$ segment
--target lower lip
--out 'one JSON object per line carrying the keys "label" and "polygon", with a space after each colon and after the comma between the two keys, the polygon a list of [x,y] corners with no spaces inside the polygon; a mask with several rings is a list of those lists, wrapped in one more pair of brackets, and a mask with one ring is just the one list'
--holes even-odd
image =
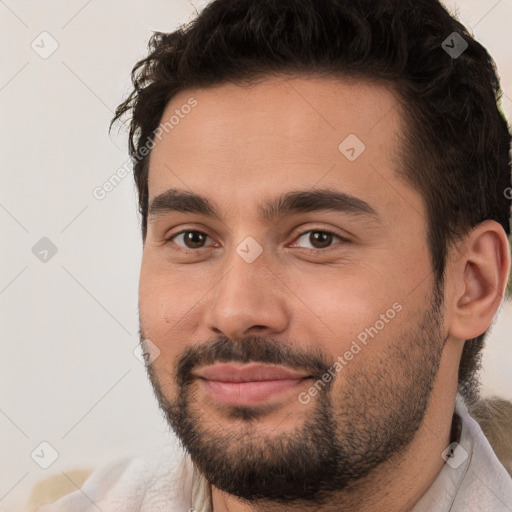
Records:
{"label": "lower lip", "polygon": [[307,378],[289,379],[260,381],[240,382],[231,382],[213,381],[200,379],[207,391],[214,400],[229,405],[238,405],[240,406],[257,405],[285,392],[291,390],[298,388]]}

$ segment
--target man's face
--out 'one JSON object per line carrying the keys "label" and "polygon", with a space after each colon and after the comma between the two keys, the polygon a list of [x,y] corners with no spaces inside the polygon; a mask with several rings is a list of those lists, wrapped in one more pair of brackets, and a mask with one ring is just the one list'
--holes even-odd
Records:
{"label": "man's face", "polygon": [[[180,110],[179,122],[163,131],[151,155],[149,178],[149,217],[141,271],[139,301],[142,338],[157,346],[161,353],[148,370],[162,409],[198,467],[217,488],[246,499],[317,500],[361,477],[406,447],[421,424],[435,382],[444,343],[440,305],[435,299],[434,283],[426,240],[427,219],[421,197],[396,174],[396,135],[402,127],[394,95],[386,88],[363,83],[352,84],[332,79],[293,78],[267,80],[247,88],[230,84],[182,92],[171,101],[162,118],[163,124]],[[199,212],[170,193],[205,197],[217,215]],[[276,203],[278,198],[301,192],[290,201]],[[197,103],[192,109],[183,108],[192,96]],[[268,373],[269,368],[293,373]]]}

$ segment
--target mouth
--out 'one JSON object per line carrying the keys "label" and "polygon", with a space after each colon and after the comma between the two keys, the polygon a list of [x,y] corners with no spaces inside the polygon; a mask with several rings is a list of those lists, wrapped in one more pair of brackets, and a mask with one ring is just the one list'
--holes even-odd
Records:
{"label": "mouth", "polygon": [[203,368],[194,373],[205,392],[215,401],[228,405],[248,406],[261,404],[275,397],[289,393],[293,390],[297,392],[304,382],[313,376],[279,366],[270,366],[258,364],[241,365],[229,364],[218,364]]}

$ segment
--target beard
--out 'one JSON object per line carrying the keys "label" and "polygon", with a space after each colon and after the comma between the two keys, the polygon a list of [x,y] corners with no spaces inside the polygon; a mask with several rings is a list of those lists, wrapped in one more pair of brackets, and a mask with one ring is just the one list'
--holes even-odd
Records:
{"label": "beard", "polygon": [[[305,370],[317,380],[333,365],[332,360],[318,349],[300,349],[266,337],[247,337],[236,343],[224,336],[207,343],[187,348],[177,360],[174,373],[175,397],[166,397],[152,364],[146,368],[160,406],[173,430],[195,465],[215,488],[253,504],[310,505],[326,505],[337,494],[368,475],[384,462],[404,452],[422,423],[438,371],[445,340],[441,332],[443,302],[440,287],[435,285],[429,305],[417,325],[401,333],[393,343],[372,353],[372,344],[379,344],[379,336],[362,349],[357,361],[349,362],[308,404],[307,418],[290,431],[270,433],[261,430],[261,419],[280,407],[265,405],[247,407],[231,406],[222,408],[222,421],[216,422],[211,413],[201,408],[197,395],[196,378],[190,373],[200,366],[223,362],[276,364],[299,370]],[[337,388],[334,383],[342,379]]]}

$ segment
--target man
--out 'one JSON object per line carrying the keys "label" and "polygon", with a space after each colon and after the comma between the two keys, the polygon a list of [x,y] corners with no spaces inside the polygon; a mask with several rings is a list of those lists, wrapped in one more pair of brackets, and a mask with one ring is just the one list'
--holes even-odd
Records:
{"label": "man", "polygon": [[186,452],[179,457],[166,454],[154,460],[118,461],[92,475],[81,489],[40,512],[161,510],[211,512],[296,511],[512,511],[512,481],[466,408],[478,399],[478,369],[484,336],[502,300],[509,272],[510,132],[497,104],[500,92],[491,56],[436,0],[288,0],[214,0],[188,27],[152,37],[149,56],[134,67],[134,90],[115,115],[131,114],[130,147],[139,194],[144,248],[139,290],[140,328],[150,378],[161,407]]}

